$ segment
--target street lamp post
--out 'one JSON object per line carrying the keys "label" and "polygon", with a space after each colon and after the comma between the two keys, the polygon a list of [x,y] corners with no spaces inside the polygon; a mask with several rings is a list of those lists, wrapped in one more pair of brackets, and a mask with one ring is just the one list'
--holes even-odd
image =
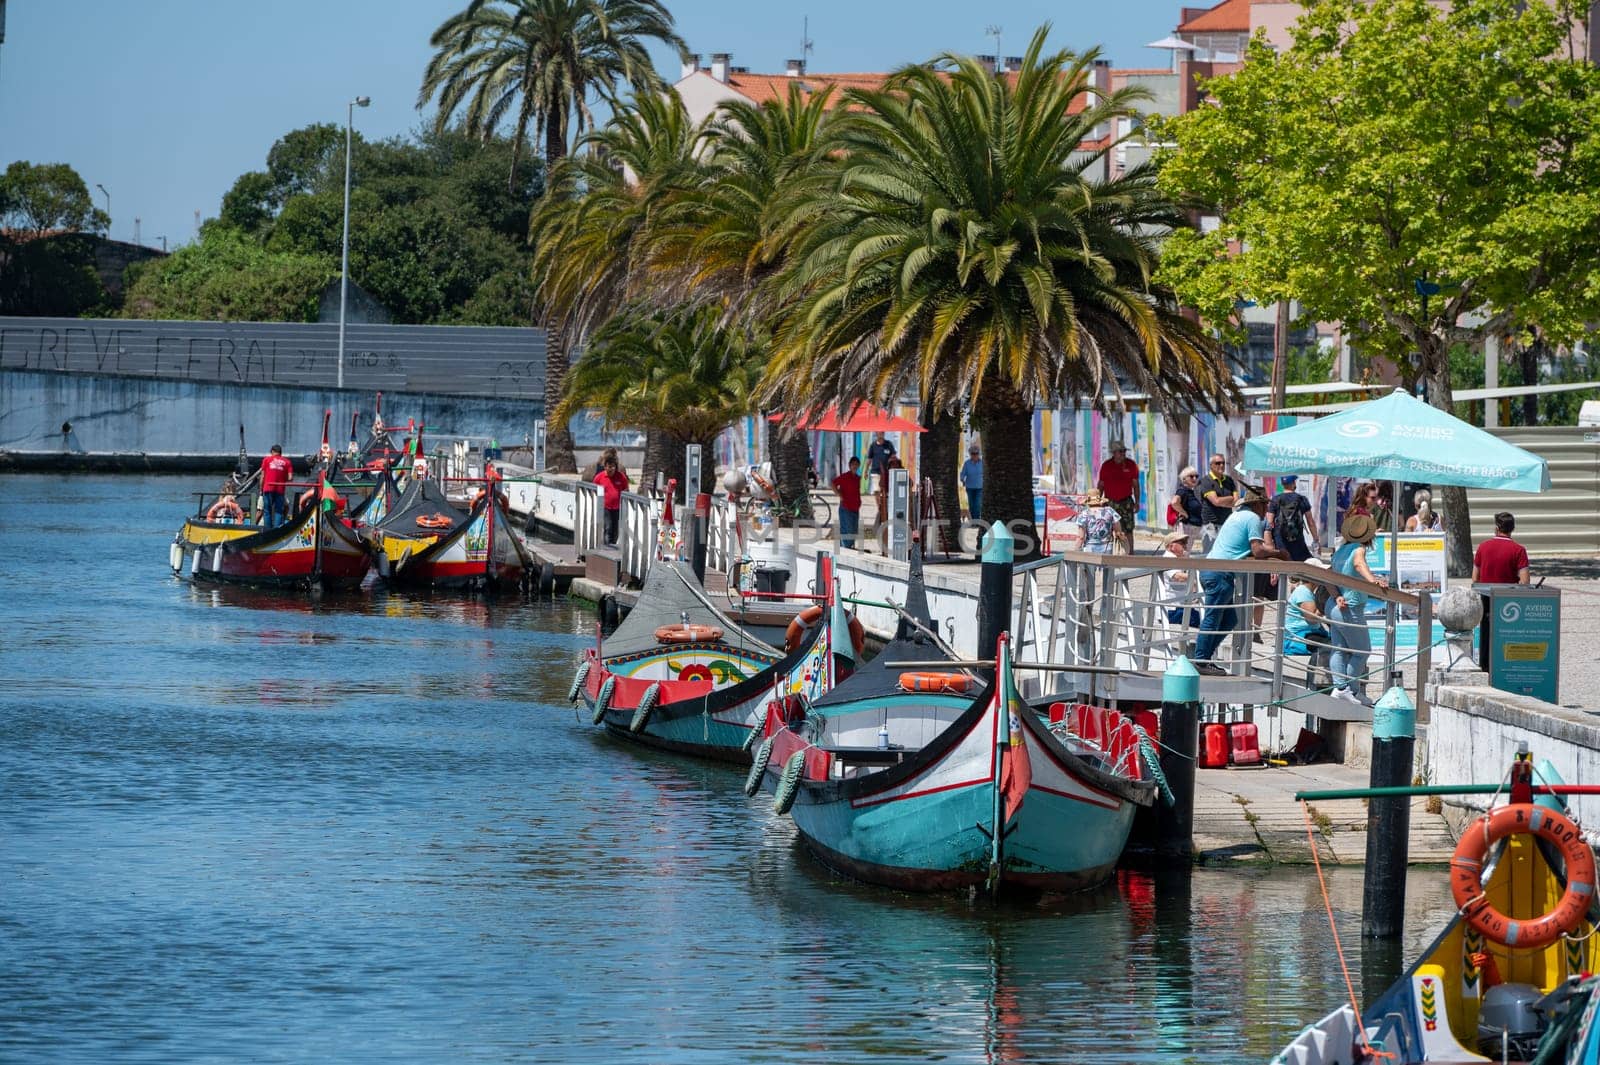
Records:
{"label": "street lamp post", "polygon": [[96,183],[96,188],[105,196],[106,206],[105,211],[107,219],[107,225],[106,234],[109,240],[111,223],[111,199],[110,194],[103,184]]}
{"label": "street lamp post", "polygon": [[371,97],[358,96],[347,105],[346,165],[345,170],[342,250],[341,257],[340,297],[337,362],[337,387],[343,389],[343,374],[345,339],[345,324],[349,245],[349,215],[353,110],[355,106],[368,107]]}

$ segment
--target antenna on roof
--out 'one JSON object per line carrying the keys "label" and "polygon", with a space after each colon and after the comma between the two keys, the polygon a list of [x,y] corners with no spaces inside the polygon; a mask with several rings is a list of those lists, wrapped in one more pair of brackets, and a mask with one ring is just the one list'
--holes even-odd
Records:
{"label": "antenna on roof", "polygon": [[1002,26],[990,24],[985,27],[985,36],[992,36],[995,40],[995,73],[1004,73],[1004,63],[1001,45]]}
{"label": "antenna on roof", "polygon": [[801,74],[805,72],[808,57],[814,52],[814,42],[809,36],[809,18],[805,15],[803,22],[802,40],[800,50]]}

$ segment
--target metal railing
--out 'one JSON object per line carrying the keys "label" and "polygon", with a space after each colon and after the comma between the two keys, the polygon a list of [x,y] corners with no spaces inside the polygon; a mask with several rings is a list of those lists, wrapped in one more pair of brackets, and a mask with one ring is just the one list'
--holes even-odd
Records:
{"label": "metal railing", "polygon": [[577,555],[581,557],[601,544],[602,538],[600,490],[597,485],[579,480],[571,485],[574,492],[574,511],[572,515],[574,543]]}

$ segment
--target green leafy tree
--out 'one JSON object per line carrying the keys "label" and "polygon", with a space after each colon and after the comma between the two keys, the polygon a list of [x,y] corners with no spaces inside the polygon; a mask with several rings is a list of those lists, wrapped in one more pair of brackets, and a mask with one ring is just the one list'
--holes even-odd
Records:
{"label": "green leafy tree", "polygon": [[10,164],[0,178],[0,223],[17,237],[34,238],[57,232],[105,232],[110,219],[93,205],[87,186],[74,168],[67,164],[35,164],[20,160]]}
{"label": "green leafy tree", "polygon": [[[649,59],[646,43],[654,39],[674,46],[682,57],[688,52],[661,0],[471,0],[465,8],[439,25],[429,40],[435,51],[424,74],[417,102],[419,110],[436,98],[435,128],[445,128],[458,113],[465,131],[486,139],[510,121],[513,169],[527,139],[543,140],[545,164],[552,166],[567,154],[570,128],[579,134],[595,125],[589,105],[592,94],[616,101],[625,85],[639,92],[660,92],[664,88]],[[559,405],[568,361],[564,321],[552,315],[545,320],[547,351],[545,398],[547,411]],[[560,421],[552,421],[547,432],[548,455],[555,470],[576,471],[571,432]]]}
{"label": "green leafy tree", "polygon": [[882,92],[852,91],[847,99],[859,109],[837,123],[838,183],[788,200],[791,223],[778,227],[792,245],[780,282],[771,384],[792,408],[862,397],[882,403],[913,387],[929,409],[950,411],[967,398],[983,438],[987,466],[983,517],[1033,528],[1030,444],[1035,403],[1077,393],[1108,403],[1123,382],[1185,406],[1222,404],[1232,389],[1216,343],[1182,314],[1171,291],[1154,283],[1158,231],[1183,224],[1183,216],[1143,168],[1106,183],[1089,176],[1109,149],[1084,150],[1096,127],[1133,116],[1136,94],[1098,94],[1088,78],[1097,54],[1044,53],[1047,26],[1035,32],[1016,76],[997,76],[973,58],[950,55],[899,72]]}
{"label": "green leafy tree", "polygon": [[[701,484],[713,483],[715,461],[712,445],[723,430],[756,409],[756,397],[765,366],[765,348],[761,338],[724,323],[719,307],[711,305],[662,311],[635,305],[610,318],[595,334],[568,377],[566,395],[552,414],[566,420],[585,407],[600,410],[610,426],[657,427],[668,443],[663,456],[663,472],[683,482],[685,444],[703,444]],[[644,477],[647,483],[655,472],[647,467]]]}
{"label": "green leafy tree", "polygon": [[[1160,134],[1177,144],[1163,164],[1162,182],[1171,194],[1204,202],[1217,211],[1222,225],[1210,232],[1177,231],[1164,252],[1162,277],[1214,324],[1227,324],[1236,299],[1299,300],[1314,318],[1340,321],[1355,344],[1422,377],[1431,403],[1449,411],[1452,399],[1448,352],[1452,342],[1478,343],[1484,331],[1541,328],[1554,343],[1569,340],[1600,312],[1600,286],[1595,267],[1600,239],[1600,72],[1569,51],[1577,13],[1567,0],[1524,5],[1516,0],[1462,0],[1443,6],[1423,0],[1320,0],[1293,29],[1293,46],[1280,55],[1258,37],[1239,72],[1206,83],[1209,104],[1169,122]],[[1471,554],[1464,490],[1445,488],[1454,566],[1464,567]]]}
{"label": "green leafy tree", "polygon": [[203,226],[200,241],[180,248],[167,258],[148,263],[133,277],[125,298],[123,317],[150,319],[183,319],[229,321],[315,321],[322,291],[337,275],[337,261],[321,255],[269,250],[243,231],[212,221]]}

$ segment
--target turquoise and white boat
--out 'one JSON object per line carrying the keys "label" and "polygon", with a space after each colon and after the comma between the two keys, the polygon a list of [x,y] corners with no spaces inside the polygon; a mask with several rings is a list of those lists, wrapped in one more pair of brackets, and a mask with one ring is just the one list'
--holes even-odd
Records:
{"label": "turquoise and white boat", "polygon": [[[938,667],[943,651],[910,658],[892,642],[878,659],[801,714],[778,706],[769,711],[765,739],[756,750],[750,782],[774,792],[776,810],[791,816],[805,844],[824,864],[854,879],[910,890],[1068,891],[1092,887],[1110,876],[1124,848],[1137,808],[1152,805],[1157,793],[1136,753],[1118,762],[1092,748],[1064,745],[1015,690],[1009,638],[1002,635],[997,648],[995,680],[975,695],[962,694],[970,675]],[[929,672],[898,673],[900,662],[928,660]]]}

